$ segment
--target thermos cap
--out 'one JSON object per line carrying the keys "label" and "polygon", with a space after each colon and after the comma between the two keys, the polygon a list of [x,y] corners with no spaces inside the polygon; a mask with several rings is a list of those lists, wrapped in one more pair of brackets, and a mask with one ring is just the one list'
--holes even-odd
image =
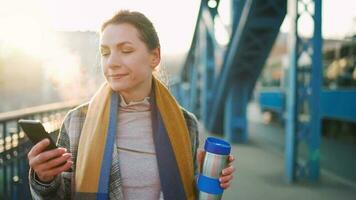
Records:
{"label": "thermos cap", "polygon": [[227,142],[221,139],[220,139],[213,137],[208,137],[205,142],[205,146],[204,147],[205,151],[216,154],[225,155],[229,155],[231,150],[231,145]]}

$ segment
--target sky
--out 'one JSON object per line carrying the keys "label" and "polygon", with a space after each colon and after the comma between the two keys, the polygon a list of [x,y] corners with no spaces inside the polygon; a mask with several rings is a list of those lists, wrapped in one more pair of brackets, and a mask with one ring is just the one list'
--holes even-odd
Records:
{"label": "sky", "polygon": [[[41,34],[49,30],[66,31],[97,31],[103,21],[111,16],[120,9],[127,9],[141,11],[151,20],[156,28],[161,41],[163,51],[171,53],[176,53],[188,48],[192,36],[198,9],[199,1],[189,0],[172,1],[144,0],[117,1],[111,0],[92,1],[92,0],[81,1],[77,0],[0,0],[0,40],[6,38],[11,43],[20,43],[19,38],[25,33],[29,37],[34,37],[33,42],[37,41]],[[20,27],[17,22],[25,22]],[[21,42],[28,43],[26,41]]]}
{"label": "sky", "polygon": [[[189,48],[193,33],[200,1],[198,0],[181,0],[177,1],[163,0],[134,0],[126,1],[104,0],[99,1],[87,0],[0,0],[0,40],[25,48],[34,48],[30,50],[36,52],[35,46],[43,35],[50,31],[97,31],[102,21],[108,18],[119,9],[127,9],[141,11],[154,23],[160,38],[162,47],[162,51],[171,54],[184,51]],[[323,36],[326,38],[335,38],[339,39],[344,37],[352,31],[356,31],[356,0],[323,0]],[[228,22],[229,12],[226,11],[228,6],[228,0],[221,0],[221,15],[224,22]],[[286,19],[281,28],[282,32],[287,32],[289,28],[289,21]],[[306,21],[302,28],[307,32],[311,24]],[[30,42],[27,38],[31,38]]]}

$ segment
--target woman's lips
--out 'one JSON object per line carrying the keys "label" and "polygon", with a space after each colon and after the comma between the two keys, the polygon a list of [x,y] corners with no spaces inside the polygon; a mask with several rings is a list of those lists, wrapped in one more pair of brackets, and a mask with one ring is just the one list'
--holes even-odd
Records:
{"label": "woman's lips", "polygon": [[113,79],[120,79],[128,74],[112,74],[114,75],[109,75],[109,77],[111,77]]}

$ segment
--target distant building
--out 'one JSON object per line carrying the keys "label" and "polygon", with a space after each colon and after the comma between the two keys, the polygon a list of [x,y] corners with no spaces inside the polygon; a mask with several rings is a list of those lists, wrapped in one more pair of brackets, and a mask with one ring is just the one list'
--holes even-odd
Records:
{"label": "distant building", "polygon": [[[5,57],[0,55],[0,112],[4,112],[37,105],[70,100],[88,98],[93,94],[104,80],[100,64],[99,41],[99,35],[95,32],[55,32],[56,47],[47,51],[45,57],[41,59],[31,57],[20,50],[14,52],[0,47],[0,51],[7,51]],[[168,83],[175,76],[179,74],[185,57],[184,53],[177,55],[168,55],[162,50],[162,58],[161,67],[164,71],[162,78]],[[45,43],[54,38],[43,38]]]}

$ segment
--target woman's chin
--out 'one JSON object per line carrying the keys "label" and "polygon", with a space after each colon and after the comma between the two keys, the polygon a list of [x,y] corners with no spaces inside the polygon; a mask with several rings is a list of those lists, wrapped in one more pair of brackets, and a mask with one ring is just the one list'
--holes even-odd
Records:
{"label": "woman's chin", "polygon": [[127,90],[128,90],[129,87],[126,85],[120,84],[114,83],[116,84],[109,83],[109,84],[113,91],[114,90],[116,92],[121,92]]}

